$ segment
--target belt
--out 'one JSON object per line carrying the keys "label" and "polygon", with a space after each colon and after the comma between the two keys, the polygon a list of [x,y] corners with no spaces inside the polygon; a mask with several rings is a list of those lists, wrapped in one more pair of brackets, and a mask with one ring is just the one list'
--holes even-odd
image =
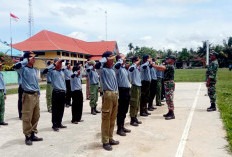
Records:
{"label": "belt", "polygon": [[63,90],[53,89],[54,92],[65,92],[65,90]]}
{"label": "belt", "polygon": [[39,92],[37,91],[22,91],[25,93],[30,94],[35,94]]}
{"label": "belt", "polygon": [[102,91],[105,93],[110,93],[108,92],[113,93],[117,94],[119,92],[117,91]]}
{"label": "belt", "polygon": [[47,84],[51,84],[51,82],[47,82]]}
{"label": "belt", "polygon": [[142,87],[140,86],[138,86],[134,84],[131,85],[138,87]]}

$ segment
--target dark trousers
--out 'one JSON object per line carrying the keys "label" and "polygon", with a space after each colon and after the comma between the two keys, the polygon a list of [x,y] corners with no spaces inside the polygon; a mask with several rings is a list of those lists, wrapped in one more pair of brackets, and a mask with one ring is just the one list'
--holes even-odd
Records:
{"label": "dark trousers", "polygon": [[130,88],[119,87],[119,97],[118,101],[119,103],[118,107],[117,120],[117,125],[119,126],[123,126],[124,124],[124,120],[125,122],[126,115],[128,111],[130,100]]}
{"label": "dark trousers", "polygon": [[157,80],[151,80],[150,89],[149,104],[148,106],[151,107],[153,106],[153,101],[156,95],[157,87]]}
{"label": "dark trousers", "polygon": [[53,90],[52,95],[52,119],[53,127],[59,127],[61,125],[64,112],[65,102],[65,92],[64,92]]}
{"label": "dark trousers", "polygon": [[65,101],[66,105],[70,105],[71,103],[71,89],[70,80],[65,80],[66,84],[66,100]]}
{"label": "dark trousers", "polygon": [[142,81],[141,94],[140,109],[140,113],[147,112],[147,105],[149,101],[150,91],[150,82],[148,81]]}
{"label": "dark trousers", "polygon": [[81,90],[76,90],[71,92],[72,100],[73,100],[72,103],[72,122],[79,121],[81,120],[83,108],[83,94]]}
{"label": "dark trousers", "polygon": [[162,101],[165,97],[165,92],[164,83],[164,79],[162,79],[161,82],[162,83],[161,86],[162,90],[161,88],[161,99]]}
{"label": "dark trousers", "polygon": [[18,110],[19,118],[23,117],[22,116],[22,100],[23,90],[21,85],[19,85],[18,92]]}

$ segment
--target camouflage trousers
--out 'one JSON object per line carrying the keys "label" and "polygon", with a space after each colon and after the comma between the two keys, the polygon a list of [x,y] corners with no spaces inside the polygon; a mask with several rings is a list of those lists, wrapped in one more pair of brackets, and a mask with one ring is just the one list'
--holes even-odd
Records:
{"label": "camouflage trousers", "polygon": [[165,90],[165,94],[166,102],[168,106],[168,109],[173,111],[174,109],[174,103],[173,101],[174,97],[175,83],[174,81],[165,81],[164,84]]}
{"label": "camouflage trousers", "polygon": [[211,104],[212,103],[215,103],[216,101],[216,90],[215,83],[210,83],[208,89],[208,95],[210,99]]}

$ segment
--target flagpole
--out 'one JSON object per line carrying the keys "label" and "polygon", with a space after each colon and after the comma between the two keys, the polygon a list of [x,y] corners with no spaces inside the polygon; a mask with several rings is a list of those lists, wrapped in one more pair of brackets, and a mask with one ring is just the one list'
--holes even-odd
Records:
{"label": "flagpole", "polygon": [[11,15],[10,17],[10,38],[11,42],[10,40],[11,44],[11,59],[12,57],[12,32],[11,19]]}

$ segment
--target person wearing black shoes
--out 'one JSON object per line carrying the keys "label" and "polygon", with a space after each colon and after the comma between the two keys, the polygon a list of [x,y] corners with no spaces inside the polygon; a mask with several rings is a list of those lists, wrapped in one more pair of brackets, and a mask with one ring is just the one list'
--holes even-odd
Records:
{"label": "person wearing black shoes", "polygon": [[[156,97],[157,85],[157,80],[156,69],[151,65],[149,66],[150,68],[151,79],[150,92],[149,101],[148,106],[148,110],[150,111],[152,111],[158,108],[153,107],[153,102],[155,95]],[[152,64],[155,64],[155,59],[153,57],[152,61]]]}
{"label": "person wearing black shoes", "polygon": [[116,56],[116,65],[115,63],[114,68],[116,75],[118,84],[119,92],[119,96],[118,103],[119,103],[118,107],[117,120],[117,124],[118,128],[116,133],[121,136],[126,136],[126,132],[127,133],[131,132],[131,130],[125,128],[124,126],[126,115],[127,114],[130,100],[130,89],[129,74],[125,67],[126,59],[125,60],[125,55],[121,54],[120,54]]}
{"label": "person wearing black shoes", "polygon": [[78,124],[81,120],[83,108],[83,99],[82,86],[81,81],[82,83],[82,73],[81,75],[79,64],[73,67],[73,73],[70,80],[71,88],[72,94],[71,92],[72,98],[72,116],[72,121],[70,121],[74,124]]}
{"label": "person wearing black shoes", "polygon": [[146,55],[144,55],[143,58],[143,63],[140,67],[141,75],[141,84],[142,82],[141,91],[140,112],[140,116],[147,116],[151,114],[149,113],[148,112],[148,106],[150,91],[150,84],[151,80],[150,69],[149,67],[151,63],[151,59],[150,56]]}
{"label": "person wearing black shoes", "polygon": [[92,115],[96,115],[96,114],[101,112],[97,110],[98,93],[99,87],[99,76],[95,68],[95,66],[96,62],[93,60],[89,61],[88,60],[89,65],[87,69],[86,70],[87,77],[89,78],[89,87],[90,95],[90,99],[89,103],[91,108],[91,113]]}
{"label": "person wearing black shoes", "polygon": [[175,70],[174,66],[173,66],[176,60],[177,59],[173,56],[170,56],[166,58],[167,65],[163,66],[153,65],[153,67],[160,71],[164,71],[164,79],[165,93],[166,101],[169,110],[167,114],[163,115],[167,121],[168,120],[175,119],[174,110],[174,102],[173,102],[175,86],[174,78],[174,74]]}
{"label": "person wearing black shoes", "polygon": [[102,84],[104,93],[102,99],[102,119],[101,128],[102,138],[103,148],[108,151],[112,150],[112,149],[111,145],[115,145],[119,144],[119,142],[114,140],[113,138],[113,134],[115,122],[117,114],[118,106],[118,86],[115,71],[112,69],[115,57],[112,52],[108,51],[107,51],[103,53],[102,58],[95,66],[98,71]]}
{"label": "person wearing black shoes", "polygon": [[46,68],[44,73],[48,72],[49,70],[51,73],[51,80],[53,89],[52,96],[52,122],[53,126],[52,127],[54,131],[59,131],[60,128],[67,128],[66,126],[62,125],[62,120],[64,112],[65,102],[65,95],[66,89],[65,80],[65,76],[62,70],[61,69],[63,60],[59,59],[60,58],[55,58],[54,60],[54,64],[52,64]]}
{"label": "person wearing black shoes", "polygon": [[211,106],[208,108],[207,109],[208,112],[215,111],[216,111],[216,87],[215,87],[217,79],[217,71],[219,66],[218,65],[217,57],[217,53],[213,51],[210,55],[210,58],[211,62],[207,68],[206,76],[207,78],[206,86],[208,90],[208,95],[210,99]]}
{"label": "person wearing black shoes", "polygon": [[68,60],[67,62],[66,60],[65,66],[67,66],[63,69],[62,69],[64,73],[65,77],[66,89],[66,94],[65,99],[66,107],[70,107],[71,105],[71,89],[70,84],[71,70],[71,65]]}
{"label": "person wearing black shoes", "polygon": [[157,81],[156,96],[156,106],[161,106],[164,104],[161,103],[161,99],[162,85],[163,72],[159,70],[156,70],[157,77]]}
{"label": "person wearing black shoes", "polygon": [[19,62],[14,65],[14,69],[19,73],[21,74],[22,82],[23,93],[22,100],[23,98],[22,105],[22,114],[23,132],[25,136],[25,144],[28,145],[32,145],[33,140],[34,141],[42,141],[43,139],[44,138],[39,138],[34,134],[38,132],[37,127],[40,115],[40,108],[39,103],[40,89],[37,77],[36,76],[36,71],[33,67],[33,66],[35,62],[35,54],[31,52],[25,52],[23,57],[23,61]]}
{"label": "person wearing black shoes", "polygon": [[131,81],[132,86],[131,89],[130,107],[130,116],[131,118],[130,125],[135,126],[139,126],[137,125],[143,123],[139,121],[138,121],[137,117],[138,111],[140,105],[141,89],[142,84],[141,83],[141,79],[139,69],[139,67],[141,59],[139,57],[135,56],[131,59],[133,64],[128,69]]}

